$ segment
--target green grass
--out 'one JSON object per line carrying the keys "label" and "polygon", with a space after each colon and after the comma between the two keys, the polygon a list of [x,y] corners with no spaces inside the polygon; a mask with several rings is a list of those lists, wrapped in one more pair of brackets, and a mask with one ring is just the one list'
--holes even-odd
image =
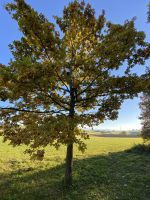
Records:
{"label": "green grass", "polygon": [[64,167],[65,151],[65,147],[63,147],[58,151],[51,148],[47,148],[47,152],[44,161],[40,162],[30,161],[28,156],[23,154],[25,147],[20,147],[14,148],[5,143],[0,142],[0,200],[86,200],[90,199],[95,200],[150,200],[150,155],[144,153],[140,153],[124,150],[132,148],[134,144],[139,144],[143,141],[138,138],[99,138],[93,137],[87,141],[87,151],[83,154],[77,150],[77,148],[74,149],[74,170],[73,174],[74,178],[74,183],[70,190],[66,190],[63,186],[62,182],[65,166]]}

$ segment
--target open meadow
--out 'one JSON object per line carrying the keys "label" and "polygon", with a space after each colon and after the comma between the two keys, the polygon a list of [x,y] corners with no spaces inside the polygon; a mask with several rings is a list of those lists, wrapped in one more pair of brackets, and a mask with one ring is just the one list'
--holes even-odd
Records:
{"label": "open meadow", "polygon": [[62,182],[64,171],[65,148],[63,146],[57,151],[51,148],[47,148],[46,155],[43,161],[31,161],[28,156],[23,154],[25,147],[20,147],[14,148],[5,143],[2,143],[2,137],[0,144],[0,200],[79,200],[86,200],[90,199],[97,200],[113,200],[117,199],[122,200],[150,200],[150,157],[148,154],[144,153],[139,154],[135,152],[127,152],[124,150],[132,148],[133,145],[143,142],[140,138],[107,138],[91,137],[91,139],[87,141],[87,151],[83,154],[75,148],[74,151],[74,169],[73,173],[74,181],[73,187],[68,191],[62,186]]}

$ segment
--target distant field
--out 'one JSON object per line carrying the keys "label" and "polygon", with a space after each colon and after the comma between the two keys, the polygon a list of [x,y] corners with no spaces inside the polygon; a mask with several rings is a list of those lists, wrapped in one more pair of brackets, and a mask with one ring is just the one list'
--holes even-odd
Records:
{"label": "distant field", "polygon": [[88,130],[87,132],[91,135],[102,137],[133,137],[131,138],[138,137],[142,137],[140,136],[141,132],[140,130],[136,130],[124,131],[109,131],[103,130],[105,131],[100,130],[102,131],[98,130],[99,131],[93,130]]}
{"label": "distant field", "polygon": [[44,161],[40,162],[36,162],[30,161],[28,156],[23,154],[25,147],[13,148],[7,144],[0,141],[0,200],[86,200],[90,199],[97,200],[113,200],[117,199],[122,200],[150,200],[150,155],[123,152],[125,150],[130,148],[134,145],[142,142],[142,140],[138,138],[113,138],[91,137],[91,139],[87,141],[87,151],[83,154],[77,150],[77,148],[74,149],[74,185],[68,192],[62,186],[62,182],[64,171],[65,148],[63,146],[58,152],[52,148],[47,148],[47,152]]}

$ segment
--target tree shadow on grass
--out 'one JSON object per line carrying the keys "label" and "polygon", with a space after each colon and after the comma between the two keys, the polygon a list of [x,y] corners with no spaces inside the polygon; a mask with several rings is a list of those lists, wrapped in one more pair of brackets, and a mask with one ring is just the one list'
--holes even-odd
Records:
{"label": "tree shadow on grass", "polygon": [[122,200],[150,200],[150,155],[144,154],[139,154],[132,152],[120,152],[114,153],[107,155],[101,155],[81,160],[74,160],[74,183],[72,187],[67,191],[63,186],[62,181],[64,173],[65,165],[60,165],[50,169],[46,170],[19,170],[14,172],[10,174],[0,174],[0,200],[86,200],[90,199],[97,200],[113,200],[117,199]]}

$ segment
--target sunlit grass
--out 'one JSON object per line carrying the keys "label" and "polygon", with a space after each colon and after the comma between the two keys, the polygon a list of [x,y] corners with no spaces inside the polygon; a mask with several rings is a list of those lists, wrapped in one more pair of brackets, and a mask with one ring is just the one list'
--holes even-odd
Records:
{"label": "sunlit grass", "polygon": [[149,155],[133,153],[129,153],[123,150],[129,149],[135,145],[143,142],[140,138],[107,138],[91,137],[91,139],[87,141],[87,150],[83,155],[75,146],[74,151],[74,170],[73,174],[74,178],[74,183],[72,188],[68,191],[64,188],[62,182],[65,168],[64,164],[66,147],[62,147],[57,151],[49,146],[46,150],[45,158],[42,162],[38,161],[31,161],[28,155],[24,155],[25,146],[14,148],[6,143],[2,143],[2,137],[0,144],[0,200],[57,200],[65,199],[68,200],[86,200],[90,199],[103,200],[112,200],[116,199],[123,200],[149,200],[150,198],[150,162]]}
{"label": "sunlit grass", "polygon": [[[0,138],[0,159],[1,163],[0,167],[0,171],[9,171],[16,170],[16,167],[18,168],[27,167],[34,167],[35,169],[39,167],[44,167],[45,169],[45,165],[49,167],[52,167],[63,163],[65,158],[66,149],[65,145],[58,150],[57,150],[51,147],[47,147],[45,157],[43,161],[31,161],[29,156],[26,154],[24,154],[24,152],[27,147],[23,146],[19,147],[15,147],[15,148],[10,145],[7,145],[10,143],[4,143],[2,142],[2,138]],[[85,153],[81,153],[75,145],[74,150],[74,158],[77,159],[81,159],[89,157],[96,155],[109,154],[107,153],[113,152],[122,151],[133,146],[134,145],[142,142],[142,140],[138,138],[133,139],[131,138],[105,138],[91,137],[90,140],[86,140],[87,147],[87,151],[86,149]],[[14,165],[15,167],[13,167],[13,163]]]}

